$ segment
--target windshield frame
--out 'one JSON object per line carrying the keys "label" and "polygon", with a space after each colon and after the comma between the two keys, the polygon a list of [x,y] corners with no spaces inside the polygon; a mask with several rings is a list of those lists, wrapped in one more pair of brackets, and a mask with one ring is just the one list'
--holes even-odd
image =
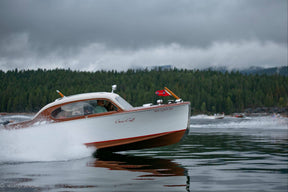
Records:
{"label": "windshield frame", "polygon": [[120,96],[118,95],[119,96],[115,97],[115,99],[119,105],[120,105],[123,110],[132,110],[134,107],[124,99]]}

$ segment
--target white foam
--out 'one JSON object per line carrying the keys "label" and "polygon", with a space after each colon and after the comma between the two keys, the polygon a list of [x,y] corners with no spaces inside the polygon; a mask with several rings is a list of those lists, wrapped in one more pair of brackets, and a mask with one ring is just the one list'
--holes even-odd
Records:
{"label": "white foam", "polygon": [[191,117],[191,123],[190,127],[193,128],[230,128],[234,129],[232,128],[238,129],[236,128],[257,129],[281,129],[288,130],[288,118],[282,117],[265,116],[259,117],[252,117],[240,118],[228,117],[228,116],[223,119],[219,120],[215,120],[211,121],[209,117],[209,116],[202,115],[198,115],[198,116]]}
{"label": "white foam", "polygon": [[215,119],[215,117],[214,116],[210,116],[203,114],[198,115],[189,117],[192,119]]}
{"label": "white foam", "polygon": [[43,161],[63,161],[83,158],[91,155],[95,149],[87,148],[81,140],[81,133],[81,129],[73,128],[61,128],[54,124],[47,124],[45,125],[41,125],[28,128],[13,130],[8,130],[0,129],[0,162],[20,162]]}

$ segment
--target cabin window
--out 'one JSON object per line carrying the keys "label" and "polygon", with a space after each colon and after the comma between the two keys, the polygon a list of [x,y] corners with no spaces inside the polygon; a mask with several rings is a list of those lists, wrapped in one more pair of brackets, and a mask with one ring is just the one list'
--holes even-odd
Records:
{"label": "cabin window", "polygon": [[51,116],[57,119],[73,118],[74,117],[84,116],[92,114],[103,113],[112,111],[116,111],[119,109],[109,101],[105,100],[87,100],[89,101],[84,101],[67,104],[60,107],[54,110],[51,114]]}

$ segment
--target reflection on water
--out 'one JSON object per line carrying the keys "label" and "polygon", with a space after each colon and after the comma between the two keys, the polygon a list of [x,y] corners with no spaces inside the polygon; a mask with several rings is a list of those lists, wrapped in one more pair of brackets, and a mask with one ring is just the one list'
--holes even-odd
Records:
{"label": "reflection on water", "polygon": [[144,173],[140,175],[137,177],[147,177],[145,178],[176,176],[185,176],[185,169],[178,164],[173,162],[168,159],[164,159],[147,157],[133,156],[107,152],[108,153],[100,154],[95,153],[94,156],[97,159],[89,163],[86,165],[93,167],[98,167],[107,168],[110,170],[119,170]]}
{"label": "reflection on water", "polygon": [[97,191],[172,191],[189,191],[189,178],[185,169],[178,164],[168,159],[157,158],[136,156],[108,153],[103,154],[98,154],[94,157],[78,160],[59,162],[41,162],[0,164],[0,191],[6,192],[11,191]]}
{"label": "reflection on water", "polygon": [[[157,187],[153,190],[152,190],[150,185],[149,188],[151,191],[159,191],[163,190],[162,187],[178,188],[177,190],[183,189],[183,191],[189,191],[189,176],[187,176],[186,170],[178,164],[171,161],[171,160],[167,159],[153,158],[149,157],[137,156],[126,155],[114,153],[106,152],[108,153],[103,153],[99,154],[95,153],[94,156],[97,159],[86,164],[89,166],[94,167],[107,168],[113,171],[126,171],[133,172],[137,173],[137,177],[132,180],[144,180],[157,181]],[[169,182],[165,182],[161,183],[160,181],[154,177],[170,178]],[[166,192],[170,190],[165,189]],[[146,191],[147,189],[143,190]]]}

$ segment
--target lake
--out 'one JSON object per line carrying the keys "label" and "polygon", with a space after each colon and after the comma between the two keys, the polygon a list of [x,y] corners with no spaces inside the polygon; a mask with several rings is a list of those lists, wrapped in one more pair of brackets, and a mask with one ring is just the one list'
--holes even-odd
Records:
{"label": "lake", "polygon": [[121,192],[134,191],[158,191],[189,192],[222,191],[277,192],[288,192],[288,118],[273,116],[264,116],[237,118],[226,116],[223,120],[204,115],[192,116],[189,135],[178,144],[159,148],[129,151],[114,153],[97,154],[76,142],[72,141],[66,136],[64,140],[60,139],[62,135],[56,135],[44,132],[40,135],[31,129],[9,131],[0,129],[0,192],[18,191],[23,192],[53,191],[57,192],[114,191]]}

